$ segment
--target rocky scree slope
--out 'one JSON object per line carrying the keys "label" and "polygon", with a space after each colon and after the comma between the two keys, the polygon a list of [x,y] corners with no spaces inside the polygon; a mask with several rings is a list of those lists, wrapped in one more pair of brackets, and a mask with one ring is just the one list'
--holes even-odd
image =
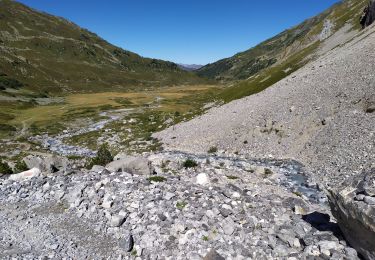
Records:
{"label": "rocky scree slope", "polygon": [[[298,192],[296,184],[320,192],[312,181],[295,182],[287,176],[308,177],[302,165],[293,161],[271,160],[256,160],[227,156],[199,156],[192,154],[167,152],[148,155],[148,161],[144,158],[133,159],[123,155],[115,156],[119,159],[106,167],[94,166],[92,170],[76,169],[68,164],[60,165],[57,172],[26,174],[0,177],[0,258],[44,259],[69,258],[78,259],[95,258],[138,259],[306,259],[314,257],[340,259],[359,259],[355,250],[347,245],[337,226],[331,218],[328,207],[324,201],[310,199],[304,188]],[[189,158],[196,163],[196,167],[187,168],[185,162]],[[39,163],[44,160],[34,160]]]}
{"label": "rocky scree slope", "polygon": [[[343,28],[346,27],[356,30],[360,28],[358,21],[364,8],[365,8],[368,2],[367,0],[344,0],[334,5],[330,8],[322,13],[314,17],[307,20],[302,23],[275,36],[246,51],[237,54],[233,56],[202,67],[197,72],[198,75],[214,79],[226,81],[240,80],[244,80],[257,75],[264,70],[271,67],[277,67],[281,64],[293,63],[293,67],[289,67],[289,71],[295,70],[304,65],[307,60],[317,53],[318,47],[323,44],[326,39]],[[306,53],[311,56],[307,57]],[[283,68],[288,70],[288,67]]]}
{"label": "rocky scree slope", "polygon": [[264,91],[256,95],[250,96],[210,110],[205,114],[188,122],[179,124],[154,135],[162,141],[166,149],[205,153],[212,146],[234,153],[245,154],[255,157],[294,158],[312,169],[320,183],[335,183],[350,175],[355,174],[366,168],[375,166],[375,115],[374,111],[375,99],[375,65],[372,61],[375,57],[375,28],[371,27],[362,32],[345,45],[335,49]]}
{"label": "rocky scree slope", "polygon": [[[184,84],[203,82],[198,77],[179,68],[177,64],[160,60],[144,58],[136,54],[112,45],[91,32],[80,27],[65,19],[37,11],[15,1],[7,0],[0,0],[0,87],[18,87],[22,86],[37,92],[67,93],[84,91],[89,92],[108,90],[122,90],[132,88],[156,87],[161,85]],[[13,82],[18,82],[18,84],[9,84]]]}

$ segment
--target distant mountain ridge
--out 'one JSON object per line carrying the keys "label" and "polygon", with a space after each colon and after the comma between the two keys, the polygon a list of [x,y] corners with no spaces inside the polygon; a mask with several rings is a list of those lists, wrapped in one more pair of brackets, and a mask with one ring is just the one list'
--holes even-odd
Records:
{"label": "distant mountain ridge", "polygon": [[194,71],[199,69],[203,67],[205,65],[191,64],[178,64],[179,67],[184,70],[189,71]]}
{"label": "distant mountain ridge", "polygon": [[16,81],[30,89],[57,93],[72,92],[93,92],[109,89],[113,90],[179,84],[188,84],[202,82],[200,78],[193,74],[180,69],[176,63],[154,59],[144,58],[132,52],[124,50],[107,42],[88,30],[84,29],[65,19],[37,11],[15,1],[3,0],[0,3],[0,76],[0,86],[12,86],[8,81]]}

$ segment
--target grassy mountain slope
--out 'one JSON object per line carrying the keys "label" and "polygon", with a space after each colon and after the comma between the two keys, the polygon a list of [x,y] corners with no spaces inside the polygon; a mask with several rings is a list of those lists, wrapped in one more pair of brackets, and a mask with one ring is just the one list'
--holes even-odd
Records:
{"label": "grassy mountain slope", "polygon": [[203,82],[196,75],[183,71],[174,63],[153,59],[144,58],[136,54],[114,46],[92,33],[64,19],[36,11],[22,4],[9,0],[1,0],[0,5],[0,90],[10,86],[16,88],[23,87],[39,92],[60,93],[69,92],[94,92],[108,90],[139,89],[139,87],[157,87],[162,85],[185,84]]}
{"label": "grassy mountain slope", "polygon": [[[288,70],[290,72],[299,67],[298,63],[302,64],[308,54],[314,52],[325,39],[343,27],[346,23],[350,23],[354,29],[359,29],[358,19],[368,0],[345,0],[336,4],[324,12],[312,18],[305,21],[299,25],[287,30],[272,38],[261,43],[253,48],[237,54],[233,56],[205,66],[197,71],[198,75],[213,79],[225,81],[244,80],[258,74],[268,68],[275,68],[279,67],[283,64],[292,62],[294,66]],[[295,58],[299,55],[300,59]]]}

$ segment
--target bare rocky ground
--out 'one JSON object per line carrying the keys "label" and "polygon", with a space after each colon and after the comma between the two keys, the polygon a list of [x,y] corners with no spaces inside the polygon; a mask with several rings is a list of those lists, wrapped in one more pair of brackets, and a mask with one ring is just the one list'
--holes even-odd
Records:
{"label": "bare rocky ground", "polygon": [[250,96],[210,110],[205,114],[188,122],[177,125],[154,135],[162,141],[166,150],[178,150],[190,152],[206,152],[212,145],[228,151],[260,158],[270,157],[279,158],[292,158],[305,164],[314,173],[314,177],[321,183],[330,183],[340,181],[344,178],[360,172],[366,168],[374,167],[375,157],[375,115],[374,111],[375,97],[375,35],[373,26],[360,33],[341,47],[338,47],[257,95]]}
{"label": "bare rocky ground", "polygon": [[[299,162],[267,159],[253,160],[233,155],[199,155],[166,152],[158,154],[152,154],[148,157],[153,166],[152,174],[158,173],[149,178],[150,171],[136,171],[134,175],[124,172],[110,172],[103,167],[95,166],[92,171],[72,170],[67,166],[53,174],[43,174],[21,180],[13,181],[14,177],[0,179],[0,259],[203,259],[268,259],[311,259],[315,257],[322,259],[358,259],[356,251],[348,246],[330,215],[326,199],[315,183],[310,182],[303,166]],[[198,164],[193,168],[184,168],[183,163],[189,158]]]}

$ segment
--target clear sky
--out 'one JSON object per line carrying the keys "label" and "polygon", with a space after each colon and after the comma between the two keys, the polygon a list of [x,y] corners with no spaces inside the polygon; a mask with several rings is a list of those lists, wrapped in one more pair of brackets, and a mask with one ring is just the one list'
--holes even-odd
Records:
{"label": "clear sky", "polygon": [[238,52],[243,51],[270,37],[319,13],[339,0],[19,0],[23,3],[39,10],[63,17],[97,34],[113,44],[146,57],[158,58],[186,64],[204,64],[231,56]]}

